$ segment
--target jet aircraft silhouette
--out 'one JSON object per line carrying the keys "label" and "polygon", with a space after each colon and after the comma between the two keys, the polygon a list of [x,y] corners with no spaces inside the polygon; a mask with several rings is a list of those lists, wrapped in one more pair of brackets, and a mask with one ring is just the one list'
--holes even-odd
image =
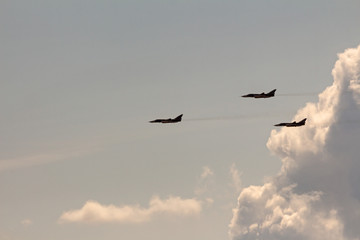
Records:
{"label": "jet aircraft silhouette", "polygon": [[182,114],[178,116],[177,117],[172,119],[173,118],[165,119],[156,119],[148,122],[153,123],[174,123],[181,122],[182,120],[182,118],[183,114]]}
{"label": "jet aircraft silhouette", "polygon": [[260,98],[267,98],[274,97],[275,95],[275,93],[276,89],[275,89],[267,93],[265,93],[263,92],[259,94],[255,94],[251,93],[252,94],[243,95],[242,97]]}
{"label": "jet aircraft silhouette", "polygon": [[293,127],[297,127],[305,125],[306,119],[308,118],[304,118],[304,119],[298,122],[295,121],[290,123],[280,123],[273,126],[278,126]]}

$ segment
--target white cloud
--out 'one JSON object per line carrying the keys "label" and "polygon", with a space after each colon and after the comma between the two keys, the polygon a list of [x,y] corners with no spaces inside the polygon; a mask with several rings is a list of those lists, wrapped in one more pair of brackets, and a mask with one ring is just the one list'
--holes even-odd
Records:
{"label": "white cloud", "polygon": [[131,206],[127,205],[123,206],[103,205],[95,201],[87,201],[81,209],[68,211],[62,214],[59,220],[60,223],[72,222],[85,223],[105,223],[109,222],[128,223],[140,223],[150,221],[156,216],[162,214],[177,216],[192,216],[197,215],[201,212],[203,203],[196,199],[183,199],[179,197],[170,197],[163,200],[156,196],[155,196],[150,200],[148,208],[143,208],[137,205]]}
{"label": "white cloud", "polygon": [[320,94],[318,103],[309,103],[297,112],[293,120],[308,118],[307,124],[303,127],[297,128],[283,128],[279,131],[273,130],[268,141],[267,146],[271,152],[282,158],[283,165],[278,175],[274,177],[262,186],[251,186],[242,190],[238,199],[238,206],[234,210],[233,218],[230,224],[230,234],[233,240],[259,239],[274,240],[292,239],[313,240],[360,240],[360,157],[360,126],[360,46],[355,49],[348,49],[343,53],[339,57],[332,72],[334,83]]}
{"label": "white cloud", "polygon": [[237,193],[241,192],[242,186],[241,179],[241,175],[236,167],[235,163],[234,165],[233,163],[230,169],[230,173],[232,181],[232,184],[236,191],[236,193]]}

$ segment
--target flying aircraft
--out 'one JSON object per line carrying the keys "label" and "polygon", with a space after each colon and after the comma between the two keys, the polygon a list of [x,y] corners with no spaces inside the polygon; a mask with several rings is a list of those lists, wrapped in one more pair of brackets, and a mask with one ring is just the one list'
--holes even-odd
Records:
{"label": "flying aircraft", "polygon": [[257,94],[250,94],[244,95],[241,97],[245,97],[260,98],[267,98],[274,97],[275,95],[275,93],[276,89],[273,90],[267,93],[261,92],[263,93]]}
{"label": "flying aircraft", "polygon": [[297,127],[305,125],[306,119],[308,118],[304,118],[304,119],[298,122],[295,121],[290,123],[280,123],[273,126],[280,126],[293,127]]}
{"label": "flying aircraft", "polygon": [[173,118],[165,119],[156,119],[152,121],[148,121],[151,123],[176,123],[182,121],[182,118],[183,114],[182,114],[178,116],[177,117],[172,119]]}

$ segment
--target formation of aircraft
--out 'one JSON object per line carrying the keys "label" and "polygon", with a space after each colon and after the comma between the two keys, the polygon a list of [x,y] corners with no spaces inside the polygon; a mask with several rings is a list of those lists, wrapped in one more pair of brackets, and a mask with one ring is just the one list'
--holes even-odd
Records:
{"label": "formation of aircraft", "polygon": [[[275,95],[276,89],[273,90],[267,93],[261,92],[263,93],[257,94],[252,93],[250,94],[244,95],[241,97],[258,98],[267,98],[274,97]],[[177,123],[182,121],[182,118],[183,114],[180,115],[174,118],[162,119],[156,119],[148,122],[153,123]],[[304,118],[304,119],[298,122],[294,121],[292,122],[288,122],[276,124],[274,126],[294,127],[297,127],[305,125],[307,118]]]}
{"label": "formation of aircraft", "polygon": [[[263,92],[259,94],[255,94],[253,93],[241,96],[243,97],[256,98],[267,98],[274,97],[275,95],[276,89],[273,90],[267,93]],[[280,123],[273,126],[297,127],[305,125],[306,119],[306,118],[298,122],[295,121],[290,123]]]}
{"label": "formation of aircraft", "polygon": [[290,123],[280,123],[273,126],[278,126],[293,127],[297,127],[305,125],[306,119],[308,118],[304,118],[304,119],[298,122],[295,121]]}
{"label": "formation of aircraft", "polygon": [[275,95],[275,93],[276,89],[273,90],[267,93],[263,92],[259,94],[255,94],[253,93],[241,96],[243,97],[256,98],[267,98],[274,97]]}
{"label": "formation of aircraft", "polygon": [[173,118],[163,119],[156,119],[148,122],[153,123],[174,123],[181,122],[182,120],[182,118],[183,114],[182,114],[178,116],[177,117],[172,119]]}

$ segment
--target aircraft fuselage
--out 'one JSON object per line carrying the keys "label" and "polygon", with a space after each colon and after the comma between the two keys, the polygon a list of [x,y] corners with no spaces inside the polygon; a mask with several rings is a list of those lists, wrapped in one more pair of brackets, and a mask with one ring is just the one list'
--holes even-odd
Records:
{"label": "aircraft fuselage", "polygon": [[274,97],[275,95],[275,93],[276,89],[273,90],[268,93],[265,93],[263,92],[259,94],[255,94],[253,93],[241,96],[247,98],[267,98]]}
{"label": "aircraft fuselage", "polygon": [[299,127],[305,125],[306,119],[306,118],[298,122],[295,121],[290,123],[280,123],[273,126],[278,126],[293,127]]}
{"label": "aircraft fuselage", "polygon": [[156,119],[148,122],[153,123],[174,123],[181,122],[182,120],[182,118],[183,114],[182,114],[177,117],[173,119],[172,118],[164,119]]}

